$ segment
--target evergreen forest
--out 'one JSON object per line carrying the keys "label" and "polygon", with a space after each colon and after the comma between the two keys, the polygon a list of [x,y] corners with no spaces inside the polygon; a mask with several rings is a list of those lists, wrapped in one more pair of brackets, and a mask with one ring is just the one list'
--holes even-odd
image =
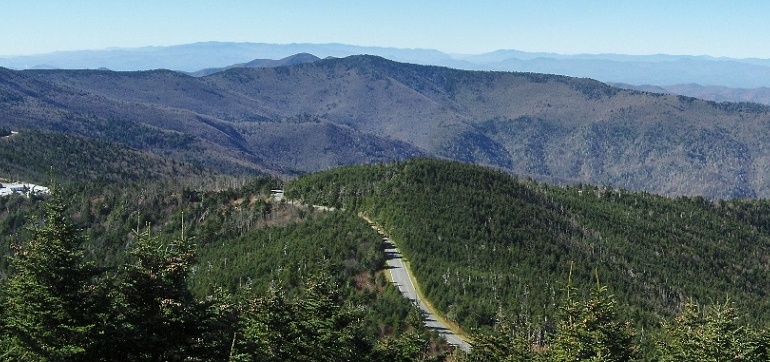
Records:
{"label": "evergreen forest", "polygon": [[[699,197],[671,198],[594,185],[553,186],[492,169],[457,162],[420,158],[390,163],[342,167],[285,180],[267,177],[229,177],[203,172],[195,178],[195,165],[175,164],[127,149],[103,158],[148,163],[144,170],[116,172],[108,179],[47,171],[53,182],[51,195],[0,197],[0,361],[690,361],[763,361],[768,359],[768,249],[770,245],[770,203],[764,200],[709,200]],[[382,238],[364,218],[378,224],[399,247],[423,292],[438,312],[468,336],[473,349],[468,353],[450,347],[422,324],[423,315],[388,281]],[[51,144],[98,150],[99,145],[75,139],[51,139]],[[46,171],[17,168],[36,180],[46,177]],[[271,196],[271,189],[285,189],[284,201]],[[133,175],[155,169],[156,179]],[[161,176],[169,169],[178,169],[178,177]],[[92,164],[109,169],[111,161]],[[316,209],[310,205],[330,206],[333,210]]]}
{"label": "evergreen forest", "polygon": [[[287,196],[311,204],[327,205],[365,215],[387,230],[410,264],[426,296],[442,314],[471,334],[515,341],[528,352],[557,351],[561,343],[588,343],[585,339],[600,339],[596,333],[620,334],[630,339],[619,343],[636,352],[631,357],[647,361],[668,358],[678,333],[725,335],[709,328],[734,328],[747,336],[739,342],[763,346],[770,309],[768,298],[768,202],[763,200],[710,201],[700,197],[671,198],[593,185],[554,186],[509,175],[504,172],[456,162],[414,158],[406,162],[340,168],[300,177],[287,185]],[[576,319],[586,323],[596,317],[600,330],[577,331]],[[564,336],[565,329],[576,335]]]}
{"label": "evergreen forest", "polygon": [[389,283],[381,268],[384,261],[380,235],[358,217],[344,213],[326,213],[271,200],[269,191],[282,181],[266,177],[249,180],[219,179],[205,191],[169,182],[56,185],[51,195],[28,198],[18,195],[0,198],[0,227],[2,256],[0,267],[0,361],[289,361],[430,360],[447,354],[450,349],[422,324],[421,314]]}

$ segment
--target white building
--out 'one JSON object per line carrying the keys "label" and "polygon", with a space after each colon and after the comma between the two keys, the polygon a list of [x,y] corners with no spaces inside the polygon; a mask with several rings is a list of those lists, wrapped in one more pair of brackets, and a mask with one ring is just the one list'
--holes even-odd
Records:
{"label": "white building", "polygon": [[27,196],[38,194],[49,194],[49,188],[42,186],[33,184],[25,183],[13,183],[11,184],[0,184],[0,196],[5,196],[10,195],[15,193],[20,194]]}

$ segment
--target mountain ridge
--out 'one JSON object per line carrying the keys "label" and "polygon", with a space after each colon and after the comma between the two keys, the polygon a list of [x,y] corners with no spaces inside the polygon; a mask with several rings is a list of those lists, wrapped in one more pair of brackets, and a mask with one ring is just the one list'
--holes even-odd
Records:
{"label": "mountain ridge", "polygon": [[257,59],[244,63],[234,64],[226,67],[214,68],[210,68],[188,73],[189,74],[197,77],[209,75],[233,68],[253,68],[272,67],[289,66],[312,62],[320,60],[320,58],[308,53],[300,53],[277,60],[267,59]]}
{"label": "mountain ridge", "polygon": [[368,54],[382,56],[396,61],[428,65],[437,65],[469,70],[527,71],[592,78],[607,82],[638,84],[668,85],[686,83],[695,83],[707,86],[725,86],[741,88],[770,87],[770,60],[755,58],[742,59],[722,57],[656,54],[650,55],[596,54],[577,54],[573,55],[511,50],[501,50],[475,55],[454,55],[431,49],[410,49],[351,45],[335,43],[323,44],[302,43],[281,44],[216,42],[204,42],[162,47],[126,48],[80,51],[74,51],[0,58],[0,66],[18,69],[34,68],[41,65],[58,68],[105,68],[125,71],[163,68],[189,72],[196,72],[204,69],[225,67],[258,59],[281,59],[299,53],[311,53],[323,58]]}
{"label": "mountain ridge", "polygon": [[590,185],[559,187],[511,176],[497,170],[449,161],[425,159],[412,159],[404,162],[346,167],[301,176],[285,186],[286,196],[310,204],[323,204],[365,215],[378,223],[400,242],[399,250],[408,260],[434,306],[467,330],[494,324],[502,313],[547,325],[549,319],[539,319],[535,310],[548,310],[556,315],[553,290],[562,282],[589,288],[600,280],[611,285],[620,305],[634,309],[625,311],[640,325],[657,328],[661,316],[675,314],[688,299],[699,301],[718,299],[727,293],[756,309],[745,317],[767,320],[766,289],[758,285],[766,282],[767,269],[761,251],[770,241],[764,210],[768,200],[712,202],[699,198],[669,198]]}
{"label": "mountain ridge", "polygon": [[621,88],[637,90],[658,93],[664,93],[681,95],[718,102],[750,102],[770,105],[770,88],[766,87],[754,88],[733,88],[721,86],[703,86],[696,84],[677,84],[666,86],[642,85],[635,85],[620,83],[610,83],[614,86]]}
{"label": "mountain ridge", "polygon": [[[296,174],[347,164],[381,162],[419,156],[446,158],[496,167],[523,176],[563,183],[590,183],[670,195],[701,195],[710,198],[767,197],[770,193],[770,183],[762,176],[770,163],[770,152],[761,146],[769,141],[770,107],[751,103],[717,103],[681,96],[620,89],[589,79],[534,73],[467,71],[443,67],[401,63],[374,56],[354,56],[272,68],[234,68],[200,78],[165,70],[122,72],[91,70],[56,70],[0,71],[0,117],[12,128],[38,128],[69,132],[109,140],[187,160],[193,158],[220,171],[242,168],[280,174]],[[131,131],[117,132],[118,125]]]}

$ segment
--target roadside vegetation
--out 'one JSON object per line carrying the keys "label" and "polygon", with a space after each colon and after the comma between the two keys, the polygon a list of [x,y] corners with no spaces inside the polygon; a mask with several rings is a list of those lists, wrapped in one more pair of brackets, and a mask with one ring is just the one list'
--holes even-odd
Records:
{"label": "roadside vegetation", "polygon": [[318,212],[284,203],[269,203],[269,190],[281,181],[262,177],[240,187],[218,191],[168,190],[128,187],[86,191],[56,187],[50,197],[29,199],[15,196],[2,199],[4,212],[0,219],[5,248],[0,293],[0,359],[40,361],[76,360],[107,361],[210,360],[214,361],[361,360],[415,360],[444,355],[446,348],[422,325],[419,313],[382,275],[383,254],[380,236],[358,217],[345,213]]}
{"label": "roadside vegetation", "polygon": [[[287,197],[363,213],[378,223],[399,243],[400,250],[409,261],[427,297],[440,312],[472,334],[494,333],[502,328],[524,338],[522,345],[547,349],[559,338],[560,317],[566,304],[587,303],[612,296],[613,313],[635,334],[634,344],[644,357],[651,358],[669,336],[663,326],[680,317],[688,304],[697,308],[700,319],[713,308],[747,312],[734,312],[736,326],[759,333],[768,322],[768,272],[764,255],[770,244],[766,217],[767,201],[711,201],[700,198],[669,198],[600,186],[582,185],[559,187],[510,176],[503,172],[460,163],[425,159],[418,159],[384,165],[354,166],[303,176],[287,186]],[[510,321],[509,326],[501,328],[500,321]],[[575,288],[568,298],[564,290]],[[601,295],[592,295],[601,286]]]}
{"label": "roadside vegetation", "polygon": [[[26,198],[15,194],[0,200],[0,361],[116,360],[301,361],[531,361],[599,360],[604,361],[750,361],[767,360],[767,273],[763,250],[767,250],[770,230],[766,201],[711,201],[700,198],[670,198],[593,186],[558,187],[516,178],[502,172],[454,162],[418,159],[397,163],[339,168],[286,182],[269,177],[200,179],[198,184],[159,181],[54,185],[51,195]],[[461,326],[474,342],[470,354],[451,349],[425,328],[417,310],[386,281],[381,236],[357,215],[365,214],[397,240],[427,298],[448,320]],[[270,189],[284,188],[288,198],[301,204],[271,201]],[[302,203],[334,206],[336,211],[313,210]]]}

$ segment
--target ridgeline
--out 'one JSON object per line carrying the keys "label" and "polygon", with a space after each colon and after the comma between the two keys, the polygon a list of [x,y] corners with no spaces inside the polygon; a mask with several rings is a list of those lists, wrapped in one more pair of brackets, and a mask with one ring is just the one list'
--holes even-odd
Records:
{"label": "ridgeline", "polygon": [[770,233],[766,216],[770,204],[765,201],[708,201],[703,198],[671,198],[610,188],[584,185],[561,187],[513,177],[503,172],[459,163],[424,158],[384,165],[352,166],[304,176],[289,184],[286,191],[288,197],[364,213],[381,225],[399,244],[431,302],[451,320],[469,331],[491,328],[500,312],[528,321],[533,329],[548,329],[572,269],[572,285],[587,291],[598,282],[609,286],[609,291],[617,298],[620,314],[640,327],[653,328],[663,319],[676,315],[689,299],[702,303],[723,300],[726,296],[751,312],[743,317],[746,323],[764,326],[770,319],[770,303],[766,297],[770,286],[766,253],[770,245]]}

